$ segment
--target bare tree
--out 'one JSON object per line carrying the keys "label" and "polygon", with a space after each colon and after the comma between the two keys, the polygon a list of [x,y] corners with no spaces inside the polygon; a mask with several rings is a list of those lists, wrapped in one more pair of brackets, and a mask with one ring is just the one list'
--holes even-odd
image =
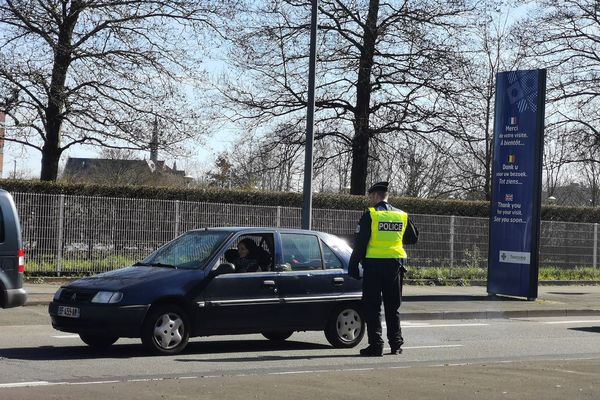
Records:
{"label": "bare tree", "polygon": [[391,190],[394,195],[413,197],[438,197],[446,195],[453,190],[451,183],[455,178],[455,171],[447,167],[451,164],[450,158],[445,151],[439,151],[449,144],[441,136],[437,138],[439,142],[426,141],[418,137],[414,138],[409,135],[401,133],[387,137],[385,141],[376,141],[373,147],[373,156],[375,160],[370,164],[369,175],[371,181],[386,180],[391,182]]}
{"label": "bare tree", "polygon": [[[582,163],[583,165],[582,172],[583,170],[584,183],[589,190],[589,205],[593,207],[600,206],[600,163],[587,161]],[[595,154],[591,155],[595,160],[600,160],[600,155],[597,151]]]}
{"label": "bare tree", "polygon": [[600,51],[600,7],[597,0],[566,0],[562,1],[538,0],[538,8],[533,12],[533,16],[520,24],[523,28],[519,32],[521,41],[531,48],[531,63],[542,63],[549,69],[548,78],[548,127],[558,125],[570,132],[571,140],[577,143],[579,149],[586,147],[594,149],[600,148]]}
{"label": "bare tree", "polygon": [[544,154],[543,171],[544,183],[543,188],[547,193],[547,197],[555,196],[556,188],[565,184],[566,175],[571,156],[571,150],[570,137],[567,132],[559,127],[552,127],[546,130],[544,140]]}
{"label": "bare tree", "polygon": [[458,190],[464,193],[469,193],[469,198],[491,199],[491,179],[493,144],[494,116],[496,76],[498,72],[513,70],[523,63],[523,55],[520,48],[514,45],[512,30],[516,27],[509,2],[494,0],[483,0],[478,3],[478,7],[466,17],[468,22],[461,35],[456,37],[461,59],[452,78],[453,89],[444,98],[440,117],[449,127],[448,132],[455,143],[445,147],[445,151],[452,155],[450,159],[456,168],[456,172],[462,179],[456,181]]}
{"label": "bare tree", "polygon": [[4,98],[3,107],[12,120],[11,134],[6,140],[20,143],[42,152],[41,180],[56,180],[60,156],[69,147],[82,143],[143,150],[147,145],[153,120],[158,116],[169,128],[162,138],[164,148],[171,149],[183,140],[199,133],[193,126],[197,116],[185,105],[183,96],[177,90],[180,79],[193,77],[199,61],[194,56],[199,36],[204,28],[213,24],[215,16],[227,9],[229,1],[215,2],[208,0],[26,0],[21,1],[1,0],[0,5],[0,98]]}
{"label": "bare tree", "polygon": [[300,164],[302,155],[302,147],[298,145],[297,137],[301,134],[293,126],[283,125],[267,138],[246,134],[241,137],[227,150],[220,153],[211,172],[208,173],[208,180],[212,185],[221,187],[259,189],[277,191],[289,191],[297,188],[296,182],[301,179],[302,168]]}
{"label": "bare tree", "polygon": [[[446,88],[446,79],[454,67],[454,49],[449,38],[456,30],[454,18],[465,10],[460,2],[424,0],[399,2],[322,0],[320,5],[316,138],[334,137],[344,145],[339,154],[351,154],[350,193],[365,194],[369,149],[374,139],[398,131],[404,131],[413,136],[436,134],[444,129],[444,125],[433,125],[428,121],[436,111],[436,99]],[[248,126],[263,128],[285,122],[295,124],[305,119],[306,94],[309,0],[280,0],[263,7],[264,3],[239,16],[235,23],[236,30],[229,33],[232,43],[231,61],[236,75],[219,86],[232,115],[248,121]]]}

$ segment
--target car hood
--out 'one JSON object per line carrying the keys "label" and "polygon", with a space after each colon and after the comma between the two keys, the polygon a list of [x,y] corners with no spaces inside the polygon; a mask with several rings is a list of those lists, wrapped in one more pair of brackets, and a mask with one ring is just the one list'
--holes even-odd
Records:
{"label": "car hood", "polygon": [[204,273],[200,270],[192,270],[145,266],[132,266],[77,280],[67,286],[85,289],[120,290],[138,284],[161,280],[168,280],[171,284],[181,279],[185,280],[192,275],[199,279]]}

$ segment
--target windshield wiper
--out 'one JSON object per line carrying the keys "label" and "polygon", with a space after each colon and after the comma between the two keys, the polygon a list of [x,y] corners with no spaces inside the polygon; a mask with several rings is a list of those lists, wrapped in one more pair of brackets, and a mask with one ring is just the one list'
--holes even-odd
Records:
{"label": "windshield wiper", "polygon": [[178,268],[174,265],[162,263],[149,263],[141,262],[137,262],[133,265],[136,266],[151,266],[160,267],[177,269]]}

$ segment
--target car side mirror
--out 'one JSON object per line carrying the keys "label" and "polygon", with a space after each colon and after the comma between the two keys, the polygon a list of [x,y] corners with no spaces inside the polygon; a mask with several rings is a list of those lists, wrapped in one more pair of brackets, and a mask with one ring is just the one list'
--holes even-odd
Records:
{"label": "car side mirror", "polygon": [[235,268],[234,264],[230,263],[222,263],[214,270],[213,275],[215,276],[235,272]]}

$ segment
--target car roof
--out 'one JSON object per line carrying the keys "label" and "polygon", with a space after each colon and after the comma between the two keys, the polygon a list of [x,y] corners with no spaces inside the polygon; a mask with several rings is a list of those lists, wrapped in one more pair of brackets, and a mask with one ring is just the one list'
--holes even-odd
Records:
{"label": "car roof", "polygon": [[291,233],[308,233],[322,235],[329,235],[323,232],[311,230],[299,229],[286,228],[268,227],[208,227],[210,228],[195,229],[191,231],[220,231],[236,233],[242,233],[246,232],[250,233],[259,231],[262,232],[270,232]]}

